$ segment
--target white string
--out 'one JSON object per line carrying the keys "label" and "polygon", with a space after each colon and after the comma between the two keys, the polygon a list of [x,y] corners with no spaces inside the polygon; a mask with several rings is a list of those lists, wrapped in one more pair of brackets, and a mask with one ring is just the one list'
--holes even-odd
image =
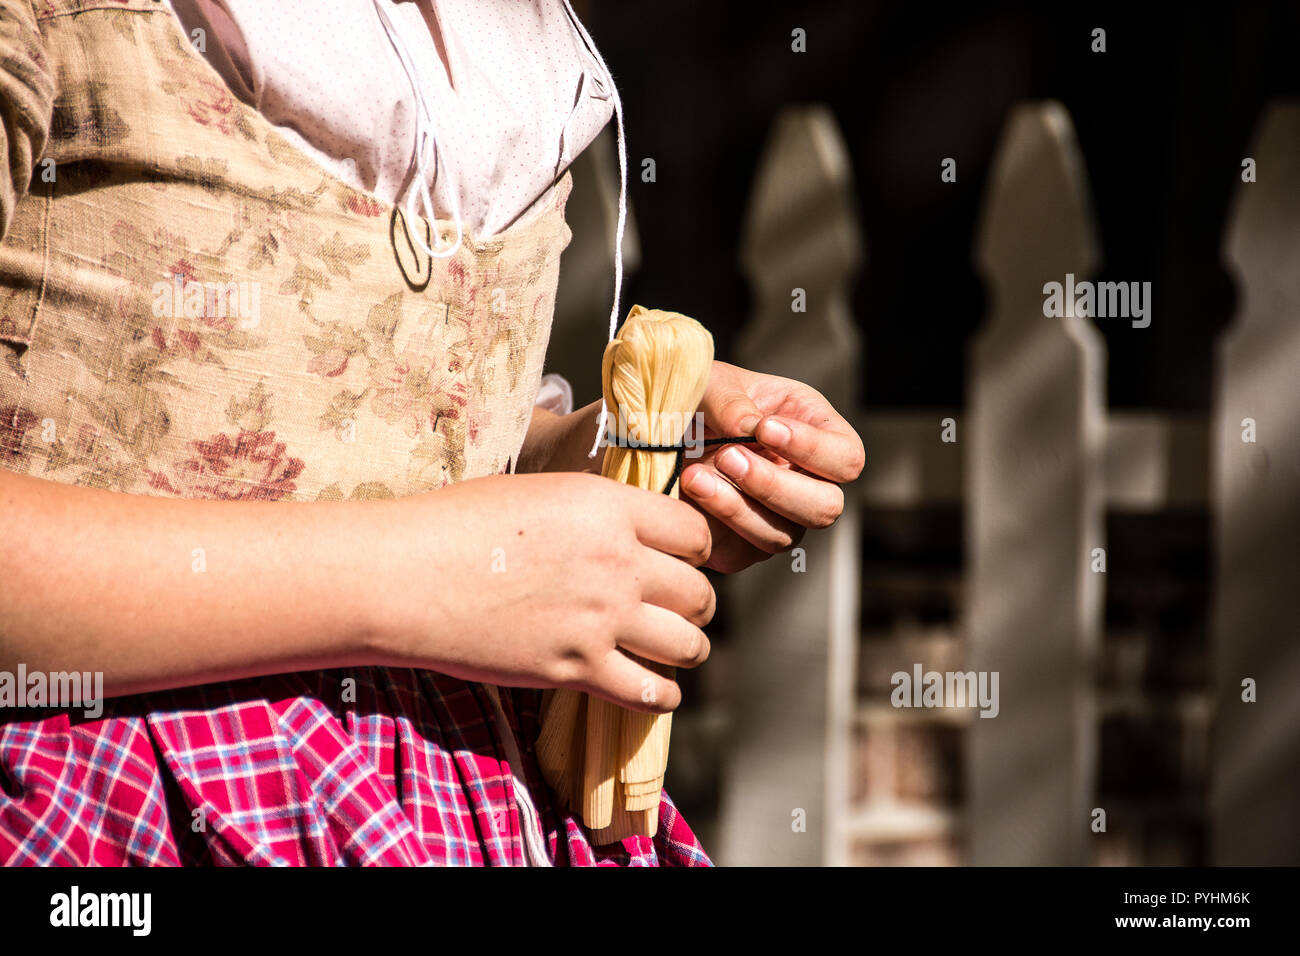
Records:
{"label": "white string", "polygon": [[[617,329],[623,272],[622,246],[627,212],[627,163],[622,103],[611,72],[589,34],[574,12],[569,0],[564,0],[570,19],[586,45],[604,72],[612,97],[616,121],[620,180],[620,188],[615,243],[615,280],[607,343],[613,341]],[[601,409],[593,445],[587,457],[594,458],[604,437],[609,411],[605,402],[602,388]]]}
{"label": "white string", "polygon": [[[435,172],[442,151],[437,148],[438,139],[434,120],[423,93],[423,81],[414,60],[396,28],[381,5],[380,0],[373,0],[374,7],[412,86],[416,103],[416,146],[414,158],[416,169],[416,188],[409,195],[405,208],[408,222],[412,223],[420,217],[415,210],[415,199],[421,199],[424,211],[423,216],[436,231],[436,219],[434,206],[429,189],[430,176],[429,167],[431,161]],[[448,248],[440,252],[428,247],[414,230],[408,230],[411,239],[427,255],[437,258],[447,258],[455,254],[462,244],[463,234],[459,197],[455,184],[448,181],[448,189],[456,231],[456,241]],[[448,173],[447,166],[443,164],[444,173]]]}
{"label": "white string", "polygon": [[[564,167],[572,162],[569,137],[569,125],[580,112],[576,105],[569,113],[561,129],[560,140],[561,146],[554,173],[557,178]],[[586,89],[586,81],[587,75],[585,71],[579,77],[578,89],[575,99],[580,102]]]}

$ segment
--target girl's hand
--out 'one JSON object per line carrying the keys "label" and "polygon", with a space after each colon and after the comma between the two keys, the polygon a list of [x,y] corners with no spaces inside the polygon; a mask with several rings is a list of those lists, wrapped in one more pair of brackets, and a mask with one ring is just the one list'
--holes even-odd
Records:
{"label": "girl's hand", "polygon": [[663,713],[675,709],[682,699],[677,684],[635,661],[629,654],[676,667],[696,667],[708,657],[710,643],[701,628],[713,617],[716,597],[700,566],[710,559],[708,522],[689,504],[590,474],[569,473],[499,476],[470,480],[395,504],[409,509],[398,541],[407,571],[390,581],[375,598],[396,611],[390,622],[385,664],[425,667],[460,678],[510,686],[575,688],[635,710]]}
{"label": "girl's hand", "polygon": [[844,495],[840,485],[857,479],[865,463],[864,445],[857,433],[821,394],[804,383],[754,372],[716,361],[701,405],[707,437],[755,435],[761,444],[722,446],[687,464],[682,476],[683,497],[707,516],[714,544],[707,567],[724,572],[734,572],[797,545],[807,529],[830,526],[844,510]]}

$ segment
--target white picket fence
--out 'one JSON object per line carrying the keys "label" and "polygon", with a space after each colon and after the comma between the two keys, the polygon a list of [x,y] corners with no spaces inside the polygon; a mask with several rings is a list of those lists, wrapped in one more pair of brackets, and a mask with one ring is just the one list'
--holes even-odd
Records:
{"label": "white picket fence", "polygon": [[[714,856],[726,864],[845,864],[855,845],[943,836],[960,840],[964,862],[983,864],[1092,863],[1099,717],[1111,704],[1095,689],[1106,575],[1092,570],[1094,549],[1103,548],[1105,514],[1208,506],[1213,516],[1212,681],[1206,714],[1213,719],[1209,805],[1212,863],[1300,863],[1300,831],[1289,819],[1300,798],[1300,107],[1277,103],[1262,118],[1252,150],[1259,181],[1240,184],[1224,254],[1241,279],[1239,312],[1220,343],[1211,417],[1107,412],[1104,344],[1090,318],[1044,318],[1044,282],[1093,276],[1102,256],[1090,219],[1090,192],[1069,117],[1058,103],[1023,103],[1009,115],[988,185],[974,255],[990,289],[991,311],[969,345],[965,408],[878,414],[858,407],[863,350],[849,298],[866,246],[854,214],[850,168],[834,118],[821,106],[792,107],[777,118],[756,178],[741,256],[757,308],[738,345],[737,363],[813,384],[857,423],[867,448],[867,468],[836,527],[807,537],[804,573],[781,556],[730,579],[726,596],[736,643],[728,657],[722,801]],[[876,799],[852,801],[850,746],[857,726],[890,727],[907,718],[880,700],[858,700],[860,514],[863,509],[907,509],[960,503],[964,516],[963,608],[956,636],[964,669],[999,672],[1000,714],[991,721],[938,712],[932,719],[958,722],[964,736],[965,802],[952,812]],[[596,238],[584,260],[603,269],[598,233],[610,225],[609,183],[598,148],[577,175],[576,200]],[[557,317],[557,336],[600,312],[576,291],[567,317]],[[794,289],[803,289],[807,312],[791,312]],[[1247,679],[1258,683],[1255,703],[1242,701]],[[1251,419],[1255,442],[1242,440]]]}

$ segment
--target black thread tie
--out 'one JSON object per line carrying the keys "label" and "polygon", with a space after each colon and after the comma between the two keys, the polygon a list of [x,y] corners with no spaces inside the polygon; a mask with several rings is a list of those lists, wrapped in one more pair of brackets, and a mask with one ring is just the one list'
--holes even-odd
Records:
{"label": "black thread tie", "polygon": [[734,437],[719,437],[688,442],[684,440],[672,445],[658,445],[635,443],[627,440],[619,441],[611,437],[608,444],[619,447],[652,452],[674,452],[676,457],[674,470],[662,493],[668,496],[678,481],[684,468],[685,452],[689,448],[737,443],[756,444],[758,439],[752,436],[738,436]]}

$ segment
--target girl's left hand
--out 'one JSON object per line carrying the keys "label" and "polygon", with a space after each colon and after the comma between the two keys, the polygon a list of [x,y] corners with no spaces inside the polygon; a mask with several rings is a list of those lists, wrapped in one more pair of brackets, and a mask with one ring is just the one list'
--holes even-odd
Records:
{"label": "girl's left hand", "polygon": [[830,526],[844,510],[844,495],[840,485],[857,479],[865,463],[865,452],[860,436],[817,390],[797,381],[750,371],[716,360],[699,410],[704,414],[705,437],[756,435],[760,443],[709,447],[701,458],[689,460],[682,476],[681,497],[706,515],[713,537],[712,555],[706,566],[724,573],[734,572],[797,546],[807,529]]}

